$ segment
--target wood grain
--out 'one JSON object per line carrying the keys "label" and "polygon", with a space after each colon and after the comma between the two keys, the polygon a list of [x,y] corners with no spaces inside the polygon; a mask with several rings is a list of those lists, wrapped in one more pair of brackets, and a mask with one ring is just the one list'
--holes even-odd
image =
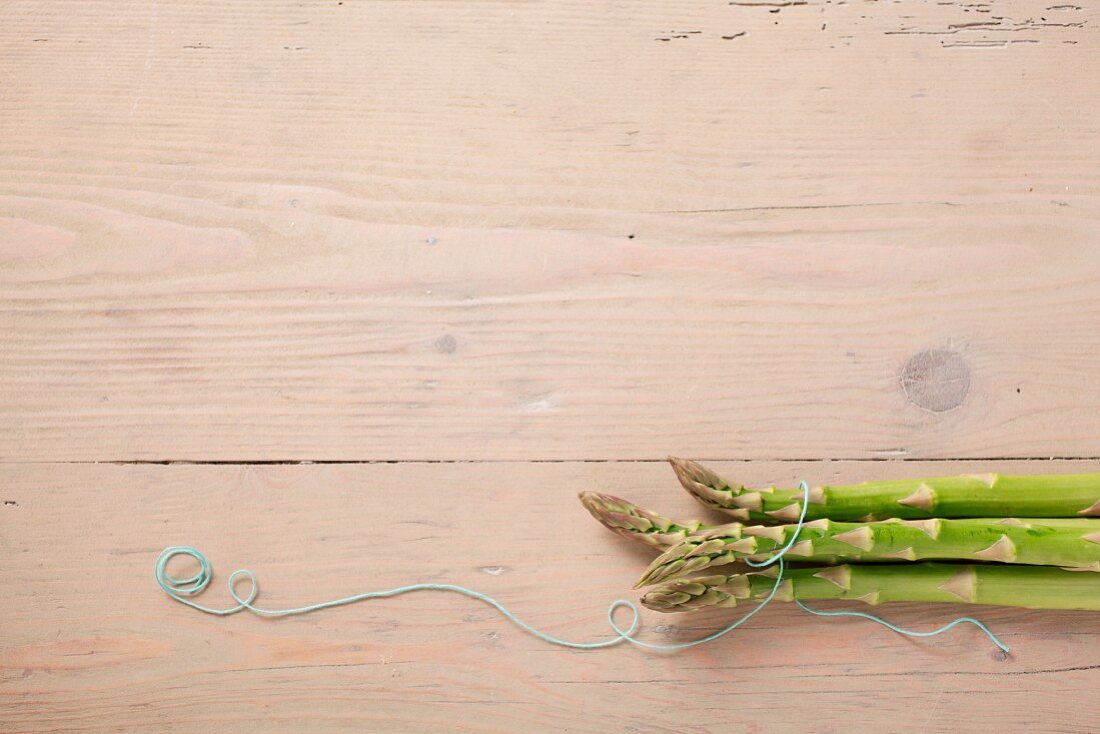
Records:
{"label": "wood grain", "polygon": [[1100,320],[1100,61],[1096,4],[795,2],[783,7],[687,2],[173,2],[102,2],[7,2],[0,12],[0,461],[195,460],[656,459],[671,451],[700,458],[1092,457],[1100,440],[1097,324]]}
{"label": "wood grain", "polygon": [[[195,544],[211,558],[219,576],[203,600],[227,602],[223,581],[238,566],[258,573],[264,604],[291,605],[417,580],[468,584],[496,596],[531,623],[572,639],[603,638],[606,605],[626,591],[649,556],[591,522],[572,495],[595,488],[686,515],[692,508],[658,460],[666,454],[754,460],[718,465],[749,482],[840,481],[972,471],[1095,471],[1100,434],[1100,249],[1100,12],[1094,3],[793,0],[789,2],[445,0],[9,1],[0,16],[0,731],[73,731],[686,732],[1007,731],[1092,732],[1099,717],[1095,615],[981,609],[1014,652],[1002,660],[973,629],[918,642],[852,621],[822,622],[783,605],[768,610],[723,643],[671,656],[626,647],[591,653],[555,649],[524,635],[472,600],[424,594],[281,620],[204,617],[166,599],[152,582],[152,559],[167,544]],[[648,640],[685,641],[717,628],[728,616],[645,616]],[[960,611],[898,604],[885,610],[896,623],[928,628]]]}
{"label": "wood grain", "polygon": [[[5,465],[0,472],[0,728],[7,730],[250,731],[284,730],[666,732],[761,731],[846,732],[856,725],[866,731],[1001,731],[1092,732],[1100,711],[1094,691],[1100,680],[1097,615],[974,608],[1013,648],[1004,660],[978,631],[963,628],[933,640],[907,640],[857,620],[823,621],[777,603],[723,642],[673,655],[628,648],[583,652],[554,648],[519,632],[477,601],[430,593],[364,603],[297,618],[208,617],[170,601],[154,586],[153,558],[167,544],[194,544],[210,558],[217,576],[200,601],[215,605],[229,602],[223,583],[231,570],[241,567],[257,573],[263,604],[279,607],[416,581],[463,583],[497,596],[524,619],[559,636],[590,641],[605,637],[605,606],[628,590],[650,553],[598,527],[574,499],[574,492],[595,487],[682,517],[697,514],[666,466],[656,463],[572,463],[223,466]],[[718,468],[747,482],[839,481],[990,470],[990,462],[724,462]],[[694,617],[644,613],[646,640],[690,640],[718,628],[731,613]],[[960,608],[886,604],[878,609],[898,624],[927,628],[957,616]],[[1022,473],[1097,470],[1096,462],[997,462],[995,469]]]}

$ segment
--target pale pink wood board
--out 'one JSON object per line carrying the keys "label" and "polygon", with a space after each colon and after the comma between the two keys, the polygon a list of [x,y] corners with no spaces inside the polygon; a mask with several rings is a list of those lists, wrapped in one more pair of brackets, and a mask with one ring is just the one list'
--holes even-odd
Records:
{"label": "pale pink wood board", "polygon": [[[647,555],[599,529],[576,504],[574,492],[594,487],[684,514],[691,508],[659,459],[670,453],[711,459],[749,481],[842,481],[963,471],[1063,471],[1100,468],[1100,15],[1094,3],[811,2],[779,8],[717,2],[147,2],[11,2],[0,7],[0,501],[0,578],[0,730],[715,731],[878,731],[1095,731],[1098,623],[1089,615],[982,610],[1015,649],[1003,662],[973,630],[916,643],[853,622],[823,623],[785,607],[770,610],[729,642],[671,657],[624,649],[589,655],[550,648],[502,624],[474,602],[423,595],[293,620],[205,619],[165,600],[151,582],[152,558],[167,543],[194,543],[210,555],[222,578],[240,564],[259,573],[267,602],[289,604],[418,579],[472,583],[560,634],[597,638],[606,604],[627,591]],[[647,616],[647,623],[692,628],[654,637],[673,640],[714,629],[728,614],[687,622]],[[896,621],[916,625],[951,618],[955,610],[906,606],[888,611]],[[263,465],[274,460],[350,462],[331,466]]]}
{"label": "pale pink wood board", "polygon": [[[860,621],[822,621],[779,603],[721,642],[675,655],[627,649],[581,652],[553,648],[513,628],[476,600],[424,593],[281,620],[207,617],[168,600],[154,585],[151,563],[162,546],[193,543],[211,559],[217,577],[202,600],[226,605],[225,578],[238,567],[256,573],[265,605],[286,606],[417,581],[464,583],[496,596],[528,622],[568,638],[591,642],[606,636],[605,607],[617,597],[636,598],[629,588],[651,553],[599,527],[574,498],[583,488],[612,492],[681,517],[697,514],[667,467],[659,463],[563,463],[413,463],[324,466],[121,466],[7,465],[0,467],[1,498],[18,504],[0,506],[0,650],[0,686],[5,724],[15,729],[238,730],[508,731],[643,732],[777,731],[848,732],[858,720],[867,731],[1016,731],[1026,721],[1034,731],[1090,732],[1099,718],[1100,615],[972,607],[1014,650],[1005,661],[980,633],[967,627],[933,640],[910,641]],[[749,483],[930,475],[988,469],[985,462],[722,462],[716,467]],[[690,617],[646,612],[644,638],[664,642],[692,639],[718,628],[731,612]],[[897,623],[926,629],[963,613],[954,606],[886,605],[876,609]],[[1096,470],[1097,462],[999,462],[1005,472]]]}

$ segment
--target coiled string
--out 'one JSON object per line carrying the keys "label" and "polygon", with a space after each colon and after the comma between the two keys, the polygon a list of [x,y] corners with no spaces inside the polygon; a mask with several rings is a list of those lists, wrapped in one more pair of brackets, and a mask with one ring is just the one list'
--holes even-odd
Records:
{"label": "coiled string", "polygon": [[[668,651],[681,650],[716,640],[742,625],[772,601],[777,593],[784,576],[784,556],[796,542],[805,520],[809,502],[809,485],[803,481],[798,484],[803,493],[802,509],[795,531],[786,545],[772,556],[761,561],[745,560],[746,564],[758,568],[775,564],[777,571],[775,582],[769,593],[754,607],[740,618],[719,631],[689,642],[670,644],[659,644],[639,640],[634,636],[640,624],[639,610],[633,602],[623,599],[612,602],[607,611],[607,620],[615,635],[603,641],[587,643],[561,639],[533,627],[520,619],[496,599],[470,588],[451,584],[419,583],[378,591],[373,591],[299,607],[273,610],[260,608],[252,603],[258,595],[258,584],[253,572],[243,569],[233,572],[228,579],[228,591],[237,605],[223,609],[210,608],[196,603],[187,598],[201,593],[211,581],[213,574],[211,564],[201,552],[191,546],[171,546],[162,551],[156,560],[154,573],[157,584],[172,599],[207,614],[226,616],[245,610],[266,617],[281,617],[298,615],[370,599],[393,597],[416,591],[440,591],[456,593],[485,603],[494,608],[506,619],[524,631],[548,643],[574,649],[592,649],[605,648],[626,642],[646,649]],[[1006,652],[1010,649],[981,622],[969,617],[961,617],[933,631],[923,632],[903,629],[877,616],[861,612],[847,611],[824,612],[815,610],[796,600],[803,610],[820,617],[858,617],[875,622],[897,633],[912,637],[928,637],[938,635],[962,623],[973,624],[986,634],[997,647]],[[179,556],[189,556],[199,563],[199,570],[191,576],[179,578],[168,575],[167,566],[171,559]],[[621,608],[630,609],[631,615],[630,624],[624,629],[615,621],[615,614]],[[251,587],[242,598],[235,587],[240,579],[247,579]]]}

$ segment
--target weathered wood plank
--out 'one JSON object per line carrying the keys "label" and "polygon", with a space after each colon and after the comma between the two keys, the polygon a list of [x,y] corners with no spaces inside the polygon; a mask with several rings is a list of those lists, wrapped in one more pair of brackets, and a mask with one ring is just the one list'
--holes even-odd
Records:
{"label": "weathered wood plank", "polygon": [[795,3],[783,8],[649,1],[625,4],[497,2],[5,3],[0,14],[0,460],[658,458],[671,451],[702,457],[1095,456],[1100,435],[1097,325],[1100,321],[1100,128],[1097,6],[994,0],[988,3]]}
{"label": "weathered wood plank", "polygon": [[[553,648],[520,633],[475,601],[427,593],[279,620],[204,617],[164,598],[152,580],[152,560],[166,544],[193,544],[209,555],[217,577],[201,600],[215,605],[229,600],[222,585],[233,568],[247,567],[259,576],[262,603],[278,607],[415,581],[465,583],[496,596],[530,622],[569,639],[594,640],[606,634],[603,614],[608,602],[625,594],[649,554],[591,522],[572,495],[596,487],[681,516],[695,512],[666,467],[653,463],[514,463],[246,466],[4,465],[0,478],[0,720],[5,730],[260,730],[271,726],[329,730],[506,732],[516,730],[589,732],[850,731],[855,720],[864,731],[1015,731],[1023,721],[1050,732],[1090,732],[1100,715],[1095,689],[1100,679],[1097,615],[975,609],[1013,648],[1012,658],[1001,660],[979,632],[963,628],[933,640],[907,640],[859,621],[820,621],[786,605],[769,609],[725,641],[670,656],[627,648],[582,653]],[[1096,462],[839,462],[723,463],[719,468],[748,482],[841,481],[973,471],[1053,472],[1097,469]],[[645,613],[645,638],[666,641],[692,639],[718,627],[727,615],[688,618]],[[889,604],[878,609],[896,623],[926,628],[957,616],[961,609]]]}
{"label": "weathered wood plank", "polygon": [[[7,285],[1,300],[5,348],[0,357],[0,457],[24,460],[658,458],[669,452],[718,457],[1094,456],[1100,435],[1100,383],[1094,379],[1100,350],[1100,251],[1090,242],[1096,223],[1080,220],[1061,230],[1055,247],[1037,246],[1050,232],[1025,233],[1012,242],[942,246],[933,240],[965,235],[930,218],[888,236],[921,240],[911,248],[883,248],[879,235],[831,237],[792,235],[796,244],[755,245],[739,239],[704,247],[586,242],[571,235],[450,230],[450,246],[417,244],[407,227],[401,247],[372,246],[353,264],[355,249],[328,255],[251,256],[243,271],[199,276],[157,275]],[[119,265],[138,268],[149,248],[138,248]],[[76,251],[58,264],[71,273],[82,258]]]}

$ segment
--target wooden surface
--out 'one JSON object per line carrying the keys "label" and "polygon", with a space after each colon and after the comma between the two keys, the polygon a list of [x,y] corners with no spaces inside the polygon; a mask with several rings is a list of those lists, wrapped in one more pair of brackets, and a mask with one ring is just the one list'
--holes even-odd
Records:
{"label": "wooden surface", "polygon": [[[420,579],[470,584],[501,597],[529,621],[570,637],[599,638],[607,603],[627,592],[646,555],[591,523],[573,496],[592,487],[684,514],[691,509],[660,460],[669,452],[713,461],[749,481],[842,481],[963,471],[1100,469],[1100,5],[1025,1],[564,2],[520,0],[10,2],[0,11],[0,730],[713,731],[987,731],[1095,731],[1098,622],[1089,615],[982,610],[1014,650],[1002,661],[973,630],[913,643],[856,622],[821,622],[784,607],[767,610],[728,642],[671,656],[624,649],[585,654],[549,648],[502,623],[474,601],[425,595],[279,621],[205,618],[165,599],[151,581],[152,558],[165,544],[196,544],[218,568],[217,588],[240,565],[258,573],[267,604],[291,604]],[[651,639],[683,639],[715,629],[726,616],[685,619],[645,617]],[[886,610],[900,624],[929,625],[957,611],[904,606]]]}
{"label": "wooden surface", "polygon": [[[1090,613],[1046,613],[985,607],[977,611],[1013,649],[1006,661],[976,629],[962,629],[931,641],[908,641],[859,620],[820,621],[789,605],[774,605],[724,641],[686,653],[663,655],[630,648],[581,652],[554,648],[507,625],[482,603],[457,597],[423,594],[279,620],[206,617],[166,599],[152,582],[152,560],[165,545],[194,544],[209,557],[217,577],[202,599],[216,606],[231,604],[223,584],[231,571],[244,567],[257,574],[264,604],[278,608],[416,581],[462,583],[495,595],[528,622],[570,639],[594,642],[610,634],[604,617],[608,603],[626,594],[651,553],[600,528],[574,499],[576,490],[596,487],[684,517],[697,514],[666,466],[654,463],[420,463],[326,466],[112,466],[6,465],[0,472],[5,500],[0,585],[4,605],[2,685],[6,725],[16,729],[204,729],[511,732],[521,730],[590,732],[781,731],[849,732],[857,720],[873,731],[1017,731],[1023,721],[1036,731],[1092,732],[1100,713],[1095,688],[1100,672],[1100,616]],[[866,479],[982,469],[982,462],[729,462],[717,466],[748,482],[793,482],[799,477]],[[646,638],[662,643],[693,639],[717,628],[730,612],[693,618],[646,612]],[[928,628],[959,616],[960,608],[905,604],[880,607],[896,623]],[[1096,462],[1003,462],[1005,471],[1076,471]]]}

